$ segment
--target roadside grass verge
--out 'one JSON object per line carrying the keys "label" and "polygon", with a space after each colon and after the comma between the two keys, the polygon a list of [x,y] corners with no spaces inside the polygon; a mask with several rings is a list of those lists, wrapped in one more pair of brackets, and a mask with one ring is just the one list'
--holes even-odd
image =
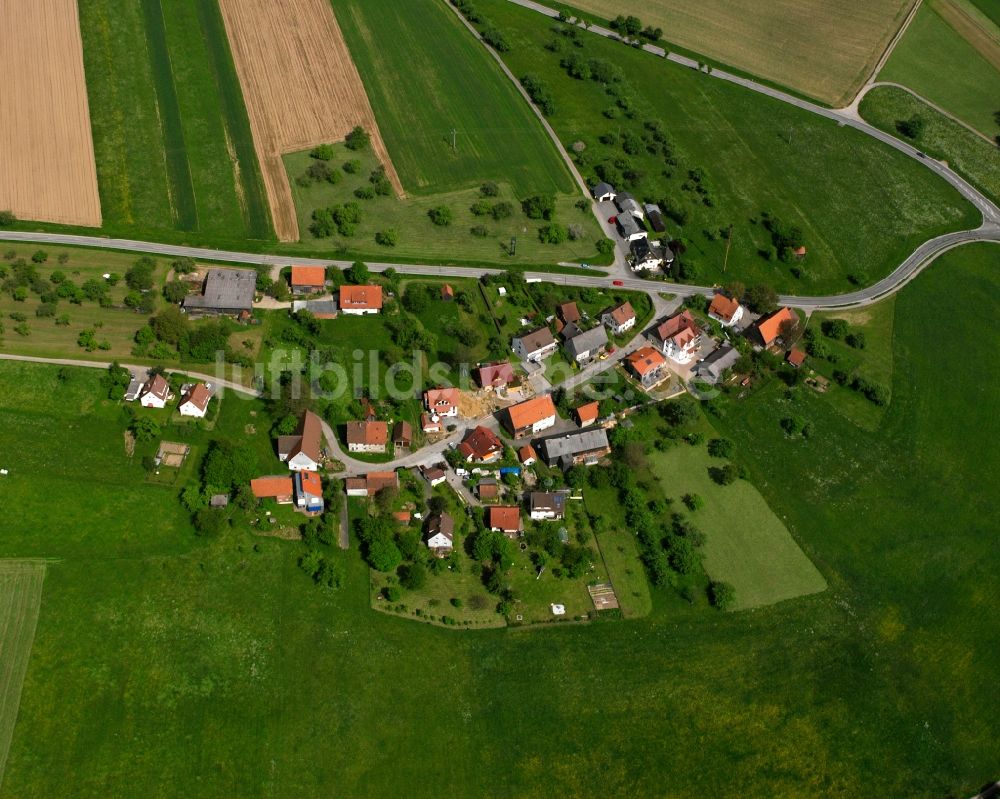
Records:
{"label": "roadside grass verge", "polygon": [[[908,141],[930,156],[945,161],[953,169],[995,202],[1000,202],[1000,150],[997,145],[984,140],[928,106],[904,90],[894,87],[875,87],[864,97],[859,110],[866,121],[903,140]],[[915,139],[910,140],[901,135],[896,124],[919,117],[923,122],[923,127]]]}

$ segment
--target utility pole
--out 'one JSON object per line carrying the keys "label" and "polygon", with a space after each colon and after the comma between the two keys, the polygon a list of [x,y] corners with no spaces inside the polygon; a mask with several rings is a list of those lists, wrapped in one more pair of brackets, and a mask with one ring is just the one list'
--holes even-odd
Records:
{"label": "utility pole", "polygon": [[734,225],[731,223],[729,227],[729,230],[727,238],[727,246],[726,250],[724,263],[724,267],[723,271],[726,272],[728,264],[728,259],[730,251],[733,235]]}
{"label": "utility pole", "polygon": [[512,236],[510,244],[510,253],[511,257],[515,257],[516,253],[517,240],[516,236]]}
{"label": "utility pole", "polygon": [[457,152],[457,130],[453,128],[451,132],[452,140],[452,147],[453,151]]}

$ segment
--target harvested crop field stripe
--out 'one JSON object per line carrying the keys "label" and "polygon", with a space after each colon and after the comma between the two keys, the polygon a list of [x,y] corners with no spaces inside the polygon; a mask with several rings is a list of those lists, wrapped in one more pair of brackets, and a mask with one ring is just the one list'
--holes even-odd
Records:
{"label": "harvested crop field stripe", "polygon": [[190,168],[187,157],[176,89],[174,82],[166,40],[166,31],[160,0],[142,0],[142,4],[161,124],[168,176],[171,203],[176,228],[182,230],[193,230],[197,228],[198,219]]}
{"label": "harvested crop field stripe", "polygon": [[40,605],[45,566],[41,562],[0,560],[0,782],[2,778],[17,718],[22,687],[33,643]]}
{"label": "harvested crop field stripe", "polygon": [[0,209],[9,209],[22,218],[77,225],[100,226],[102,220],[84,71],[79,21],[75,0],[0,0],[0,71],[4,84],[0,94]]}
{"label": "harvested crop field stripe", "polygon": [[233,154],[232,158],[248,232],[252,238],[263,239],[271,238],[273,232],[260,169],[254,147],[253,137],[242,94],[225,31],[221,13],[217,5],[209,2],[196,2],[211,67],[222,105],[228,142]]}
{"label": "harvested crop field stripe", "polygon": [[281,154],[306,149],[317,144],[342,140],[355,125],[362,125],[371,135],[372,145],[396,191],[402,195],[402,187],[384,146],[363,84],[348,51],[328,0],[288,0],[279,4],[270,0],[220,0],[220,6],[241,86],[278,238],[283,241],[296,241],[300,236],[291,192]]}

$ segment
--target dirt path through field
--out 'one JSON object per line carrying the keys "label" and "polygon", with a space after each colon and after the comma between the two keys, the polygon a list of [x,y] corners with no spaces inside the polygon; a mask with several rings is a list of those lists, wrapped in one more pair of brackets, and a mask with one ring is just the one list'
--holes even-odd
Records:
{"label": "dirt path through field", "polygon": [[320,144],[342,140],[354,126],[360,125],[371,134],[372,146],[397,194],[403,196],[403,188],[383,142],[359,73],[354,65],[328,0],[220,0],[220,5],[245,100],[277,235],[281,241],[297,241],[299,232],[294,203],[281,155]]}
{"label": "dirt path through field", "polygon": [[0,89],[0,210],[10,210],[23,219],[99,227],[102,221],[76,0],[0,0],[0,71],[4,85]]}

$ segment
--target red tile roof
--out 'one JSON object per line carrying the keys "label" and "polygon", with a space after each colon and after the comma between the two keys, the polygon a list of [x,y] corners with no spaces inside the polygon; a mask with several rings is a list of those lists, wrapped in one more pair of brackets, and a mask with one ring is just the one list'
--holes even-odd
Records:
{"label": "red tile roof", "polygon": [[382,287],[374,285],[351,286],[345,285],[340,288],[339,295],[340,307],[345,310],[380,310],[383,305]]}
{"label": "red tile roof", "polygon": [[430,414],[424,412],[421,416],[421,427],[424,432],[438,432],[443,429],[443,425],[441,421],[433,421]]}
{"label": "red tile roof", "polygon": [[166,400],[169,394],[170,390],[169,384],[165,378],[160,374],[156,374],[147,381],[142,391],[142,395],[151,394],[162,400]]}
{"label": "red tile roof", "polygon": [[529,444],[520,448],[518,452],[518,456],[521,463],[526,463],[529,461],[537,461],[538,457],[533,447]]}
{"label": "red tile roof", "polygon": [[657,329],[657,334],[663,342],[672,341],[680,347],[699,335],[699,330],[696,322],[690,311],[685,310],[662,323]]}
{"label": "red tile roof", "polygon": [[457,388],[449,387],[442,387],[428,390],[424,392],[423,398],[425,406],[428,410],[445,416],[452,409],[457,407],[460,397],[460,393]]}
{"label": "red tile roof", "polygon": [[630,368],[641,378],[647,374],[661,367],[666,363],[666,359],[658,350],[651,346],[645,346],[628,356],[626,360]]}
{"label": "red tile roof", "polygon": [[794,323],[798,323],[798,316],[790,308],[784,307],[758,323],[758,331],[765,346],[769,346],[776,340],[780,333],[780,328],[783,322],[790,321]]}
{"label": "red tile roof", "polygon": [[556,415],[556,410],[550,394],[545,394],[522,402],[508,408],[508,412],[511,425],[514,430],[519,430],[532,425],[548,417]]}
{"label": "red tile roof", "polygon": [[599,415],[599,403],[595,401],[581,406],[574,410],[581,425],[582,424],[595,421]]}
{"label": "red tile roof", "polygon": [[566,323],[579,321],[581,316],[578,308],[576,302],[570,301],[561,304],[557,306],[557,315]]}
{"label": "red tile roof", "polygon": [[499,438],[489,428],[478,426],[469,432],[459,446],[459,451],[467,458],[471,457],[480,460],[484,460],[501,451],[503,446]]}
{"label": "red tile roof", "polygon": [[721,293],[714,294],[709,310],[710,314],[726,322],[730,322],[740,307],[740,302]]}
{"label": "red tile roof", "polygon": [[615,324],[619,326],[636,317],[635,312],[630,303],[627,301],[611,310],[610,314]]}
{"label": "red tile roof", "polygon": [[787,354],[787,359],[790,364],[795,367],[801,366],[804,362],[806,358],[806,353],[798,348],[794,348]]}
{"label": "red tile roof", "polygon": [[293,491],[293,478],[290,476],[268,476],[251,480],[250,484],[253,495],[258,499],[267,498],[287,497],[292,495]]}
{"label": "red tile roof", "polygon": [[189,402],[194,405],[204,413],[211,397],[211,393],[205,384],[199,383],[193,386],[187,393],[182,396],[180,405],[182,405]]}
{"label": "red tile roof", "polygon": [[495,528],[505,532],[516,532],[520,530],[520,509],[516,506],[492,506],[487,509],[487,526],[492,529]]}
{"label": "red tile roof", "polygon": [[324,288],[325,284],[325,268],[321,266],[293,265],[291,268],[291,285],[294,287],[312,287],[318,289]]}
{"label": "red tile roof", "polygon": [[366,475],[366,482],[369,495],[370,496],[385,488],[398,488],[399,483],[398,476],[394,470],[387,472],[371,472]]}
{"label": "red tile roof", "polygon": [[321,497],[323,492],[321,479],[319,473],[307,470],[299,473],[303,490],[307,493],[314,496]]}
{"label": "red tile roof", "polygon": [[388,423],[379,421],[352,421],[347,423],[347,444],[357,444],[370,445],[385,444],[388,437]]}
{"label": "red tile roof", "polygon": [[512,383],[515,378],[513,366],[508,362],[500,362],[478,368],[475,373],[475,377],[478,384],[483,387],[491,386],[495,387],[506,386]]}

